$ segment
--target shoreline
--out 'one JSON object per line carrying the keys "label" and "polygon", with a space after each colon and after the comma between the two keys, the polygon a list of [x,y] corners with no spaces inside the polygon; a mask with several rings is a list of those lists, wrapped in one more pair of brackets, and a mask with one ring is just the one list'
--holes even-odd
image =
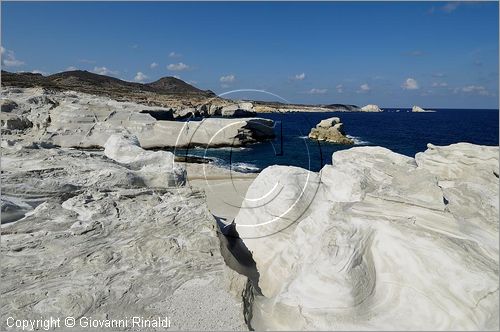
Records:
{"label": "shoreline", "polygon": [[[215,217],[224,219],[226,224],[231,222],[236,216],[243,202],[248,189],[259,173],[242,173],[228,170],[214,165],[206,164],[186,164],[187,176],[186,185],[205,191],[207,205],[210,211]],[[202,171],[205,167],[205,172]]]}

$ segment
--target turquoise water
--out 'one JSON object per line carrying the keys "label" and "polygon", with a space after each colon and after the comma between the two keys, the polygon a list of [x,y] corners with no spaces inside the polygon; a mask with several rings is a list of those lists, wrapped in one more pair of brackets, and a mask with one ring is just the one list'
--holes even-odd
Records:
{"label": "turquoise water", "polygon": [[345,112],[309,113],[263,114],[259,116],[275,120],[277,137],[272,141],[251,145],[245,148],[201,149],[199,148],[175,152],[180,155],[208,156],[216,164],[239,171],[256,172],[270,165],[291,165],[317,171],[325,164],[331,163],[332,152],[353,147],[309,140],[307,136],[309,132],[321,119],[336,116],[341,118],[347,135],[351,136],[356,142],[355,146],[383,146],[395,152],[413,157],[418,152],[425,151],[427,143],[438,145],[447,145],[459,142],[466,142],[484,145],[499,145],[499,111],[494,110],[439,109],[434,113],[412,113],[407,109],[387,109],[381,113],[349,113]]}

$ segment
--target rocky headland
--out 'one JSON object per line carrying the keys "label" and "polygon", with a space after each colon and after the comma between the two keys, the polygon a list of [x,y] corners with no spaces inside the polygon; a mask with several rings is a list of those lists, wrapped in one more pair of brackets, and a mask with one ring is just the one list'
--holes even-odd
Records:
{"label": "rocky headland", "polygon": [[308,136],[310,138],[315,140],[324,141],[332,143],[343,144],[354,144],[354,141],[346,136],[344,129],[343,124],[338,117],[332,117],[321,121],[317,124],[315,128],[312,128]]}
{"label": "rocky headland", "polygon": [[217,96],[214,92],[197,88],[175,77],[164,77],[154,82],[146,83],[128,82],[117,78],[81,70],[73,70],[46,76],[26,72],[22,73],[14,73],[2,71],[2,86],[22,88],[43,88],[53,91],[71,91],[106,97],[119,101],[133,102],[139,104],[150,106],[156,106],[171,109],[172,114],[163,120],[174,118],[188,118],[193,116],[204,117],[218,116],[241,117],[253,117],[257,113],[323,112],[381,112],[377,105],[368,105],[364,107],[348,104],[334,104],[312,105],[262,101],[235,101]]}
{"label": "rocky headland", "polygon": [[[186,109],[178,110],[154,106],[147,106],[131,102],[117,101],[110,98],[78,92],[50,90],[43,88],[27,88],[5,87],[3,91],[2,110],[0,119],[2,124],[4,139],[14,141],[19,131],[25,132],[25,140],[30,137],[35,142],[39,141],[61,147],[88,148],[103,148],[110,135],[119,133],[136,135],[142,148],[176,148],[200,146],[206,147],[233,146],[247,145],[274,137],[273,121],[260,118],[232,118],[238,111],[248,109],[249,105],[237,104],[232,107],[221,107],[221,111],[229,117],[196,117],[195,109],[187,109],[190,114],[187,121],[175,121],[179,118],[186,118]],[[183,112],[183,116],[179,116],[179,112]]]}

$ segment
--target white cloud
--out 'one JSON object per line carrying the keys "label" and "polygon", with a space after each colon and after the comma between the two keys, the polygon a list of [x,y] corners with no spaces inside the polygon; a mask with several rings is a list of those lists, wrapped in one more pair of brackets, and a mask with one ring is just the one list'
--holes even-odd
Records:
{"label": "white cloud", "polygon": [[137,44],[132,44],[130,47],[134,49],[138,49],[139,47],[139,45]]}
{"label": "white cloud", "polygon": [[457,93],[459,91],[465,92],[466,93],[477,94],[481,95],[486,96],[490,95],[489,91],[483,86],[480,86],[470,85],[461,88],[457,88],[455,89],[455,93]]}
{"label": "white cloud", "polygon": [[173,51],[169,53],[169,57],[172,58],[178,58],[182,56],[182,55]]}
{"label": "white cloud", "polygon": [[1,65],[7,67],[16,67],[24,65],[25,63],[15,57],[15,53],[13,51],[5,49],[3,46],[0,46],[1,56]]}
{"label": "white cloud", "polygon": [[357,91],[357,93],[365,93],[370,91],[371,89],[371,87],[366,83],[360,85],[360,90]]}
{"label": "white cloud", "polygon": [[306,78],[306,74],[304,73],[300,73],[302,74],[296,74],[293,78],[294,80],[301,81],[305,79]]}
{"label": "white cloud", "polygon": [[458,2],[448,2],[448,3],[441,7],[441,10],[447,13],[450,13],[454,11],[459,7],[460,3]]}
{"label": "white cloud", "polygon": [[141,72],[137,72],[136,77],[135,75],[134,80],[137,82],[141,82],[141,83],[149,77],[145,75],[145,74]]}
{"label": "white cloud", "polygon": [[190,69],[190,66],[181,62],[177,63],[171,64],[170,63],[167,67],[168,70],[173,71],[184,71]]}
{"label": "white cloud", "polygon": [[338,93],[342,93],[344,92],[344,88],[343,84],[338,84],[336,87],[336,89]]}
{"label": "white cloud", "polygon": [[36,74],[40,74],[46,76],[47,74],[46,72],[36,69],[34,70],[30,73]]}
{"label": "white cloud", "polygon": [[118,71],[114,71],[109,69],[108,68],[103,66],[104,67],[96,67],[98,66],[94,67],[93,72],[100,75],[118,75]]}
{"label": "white cloud", "polygon": [[435,73],[431,75],[434,77],[439,78],[445,77],[445,74],[443,73],[437,72],[439,73]]}
{"label": "white cloud", "polygon": [[227,84],[221,84],[221,87],[224,88],[228,88],[231,86]]}
{"label": "white cloud", "polygon": [[234,82],[236,78],[235,75],[231,74],[230,75],[222,76],[220,77],[219,81],[223,83],[230,83]]}
{"label": "white cloud", "polygon": [[180,80],[181,78],[181,76],[179,75],[173,75],[173,77]]}
{"label": "white cloud", "polygon": [[449,85],[445,82],[433,82],[431,86],[434,87],[446,87]]}
{"label": "white cloud", "polygon": [[442,6],[436,7],[433,6],[429,11],[432,14],[436,12],[436,11],[440,11],[448,14],[454,11],[460,6],[460,2],[456,1],[452,2],[449,2]]}
{"label": "white cloud", "polygon": [[433,95],[434,93],[433,91],[429,90],[421,92],[420,96],[421,95],[422,96],[426,96]]}
{"label": "white cloud", "polygon": [[153,69],[157,67],[158,67],[158,63],[154,62],[150,64],[150,68]]}
{"label": "white cloud", "polygon": [[415,79],[411,78],[407,78],[403,83],[401,87],[406,90],[415,90],[419,89],[419,87],[418,83]]}
{"label": "white cloud", "polygon": [[78,68],[74,66],[70,66],[65,69],[67,71],[73,71],[78,70]]}
{"label": "white cloud", "polygon": [[194,80],[191,80],[186,83],[193,85],[196,85],[198,82]]}
{"label": "white cloud", "polygon": [[311,94],[326,94],[328,90],[326,89],[313,88],[311,89],[306,93]]}

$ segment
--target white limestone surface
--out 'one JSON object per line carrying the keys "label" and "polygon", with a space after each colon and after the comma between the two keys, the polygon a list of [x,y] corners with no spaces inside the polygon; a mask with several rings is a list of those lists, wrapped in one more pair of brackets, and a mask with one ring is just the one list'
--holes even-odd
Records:
{"label": "white limestone surface", "polygon": [[186,173],[185,169],[179,163],[175,163],[175,157],[172,152],[164,151],[150,151],[142,149],[138,140],[135,136],[127,136],[116,134],[110,136],[104,146],[104,154],[108,157],[122,164],[126,165],[140,175],[146,185],[150,187],[162,187],[179,186],[185,183]]}
{"label": "white limestone surface", "polygon": [[116,101],[105,97],[68,91],[51,91],[39,88],[31,88],[27,89],[7,87],[3,89],[5,109],[2,113],[2,126],[13,129],[30,129],[34,141],[50,143],[62,147],[91,148],[102,148],[112,134],[135,135],[143,148],[166,148],[194,146],[212,147],[225,146],[239,146],[274,137],[273,120],[249,117],[241,118],[206,118],[195,121],[176,121],[158,120],[150,114],[159,113],[172,114],[172,108],[155,107],[129,102]]}
{"label": "white limestone surface", "polygon": [[[99,320],[141,316],[145,318],[168,317],[171,323],[170,330],[246,330],[242,293],[247,279],[228,268],[221,253],[216,221],[209,211],[202,191],[185,187],[167,186],[168,168],[161,165],[169,155],[151,155],[137,146],[133,138],[116,137],[107,147],[108,153],[118,161],[105,156],[102,151],[86,151],[62,148],[48,148],[23,142],[11,142],[2,146],[2,230],[0,249],[2,260],[0,291],[1,297],[0,316],[21,319],[39,319],[73,317],[90,317]],[[151,172],[158,171],[158,177],[154,178],[143,169],[150,167]],[[4,318],[0,323],[0,330],[8,329]],[[134,330],[130,325],[127,330]]]}
{"label": "white limestone surface", "polygon": [[252,327],[258,330],[371,330],[375,329],[392,330],[452,330],[499,329],[498,266],[498,201],[499,197],[498,164],[498,147],[485,147],[462,143],[444,147],[429,146],[428,150],[412,159],[379,147],[360,147],[333,153],[332,165],[327,165],[318,174],[292,167],[276,166],[265,169],[250,186],[241,210],[235,220],[237,230],[256,261],[262,296],[256,296],[253,306]]}

